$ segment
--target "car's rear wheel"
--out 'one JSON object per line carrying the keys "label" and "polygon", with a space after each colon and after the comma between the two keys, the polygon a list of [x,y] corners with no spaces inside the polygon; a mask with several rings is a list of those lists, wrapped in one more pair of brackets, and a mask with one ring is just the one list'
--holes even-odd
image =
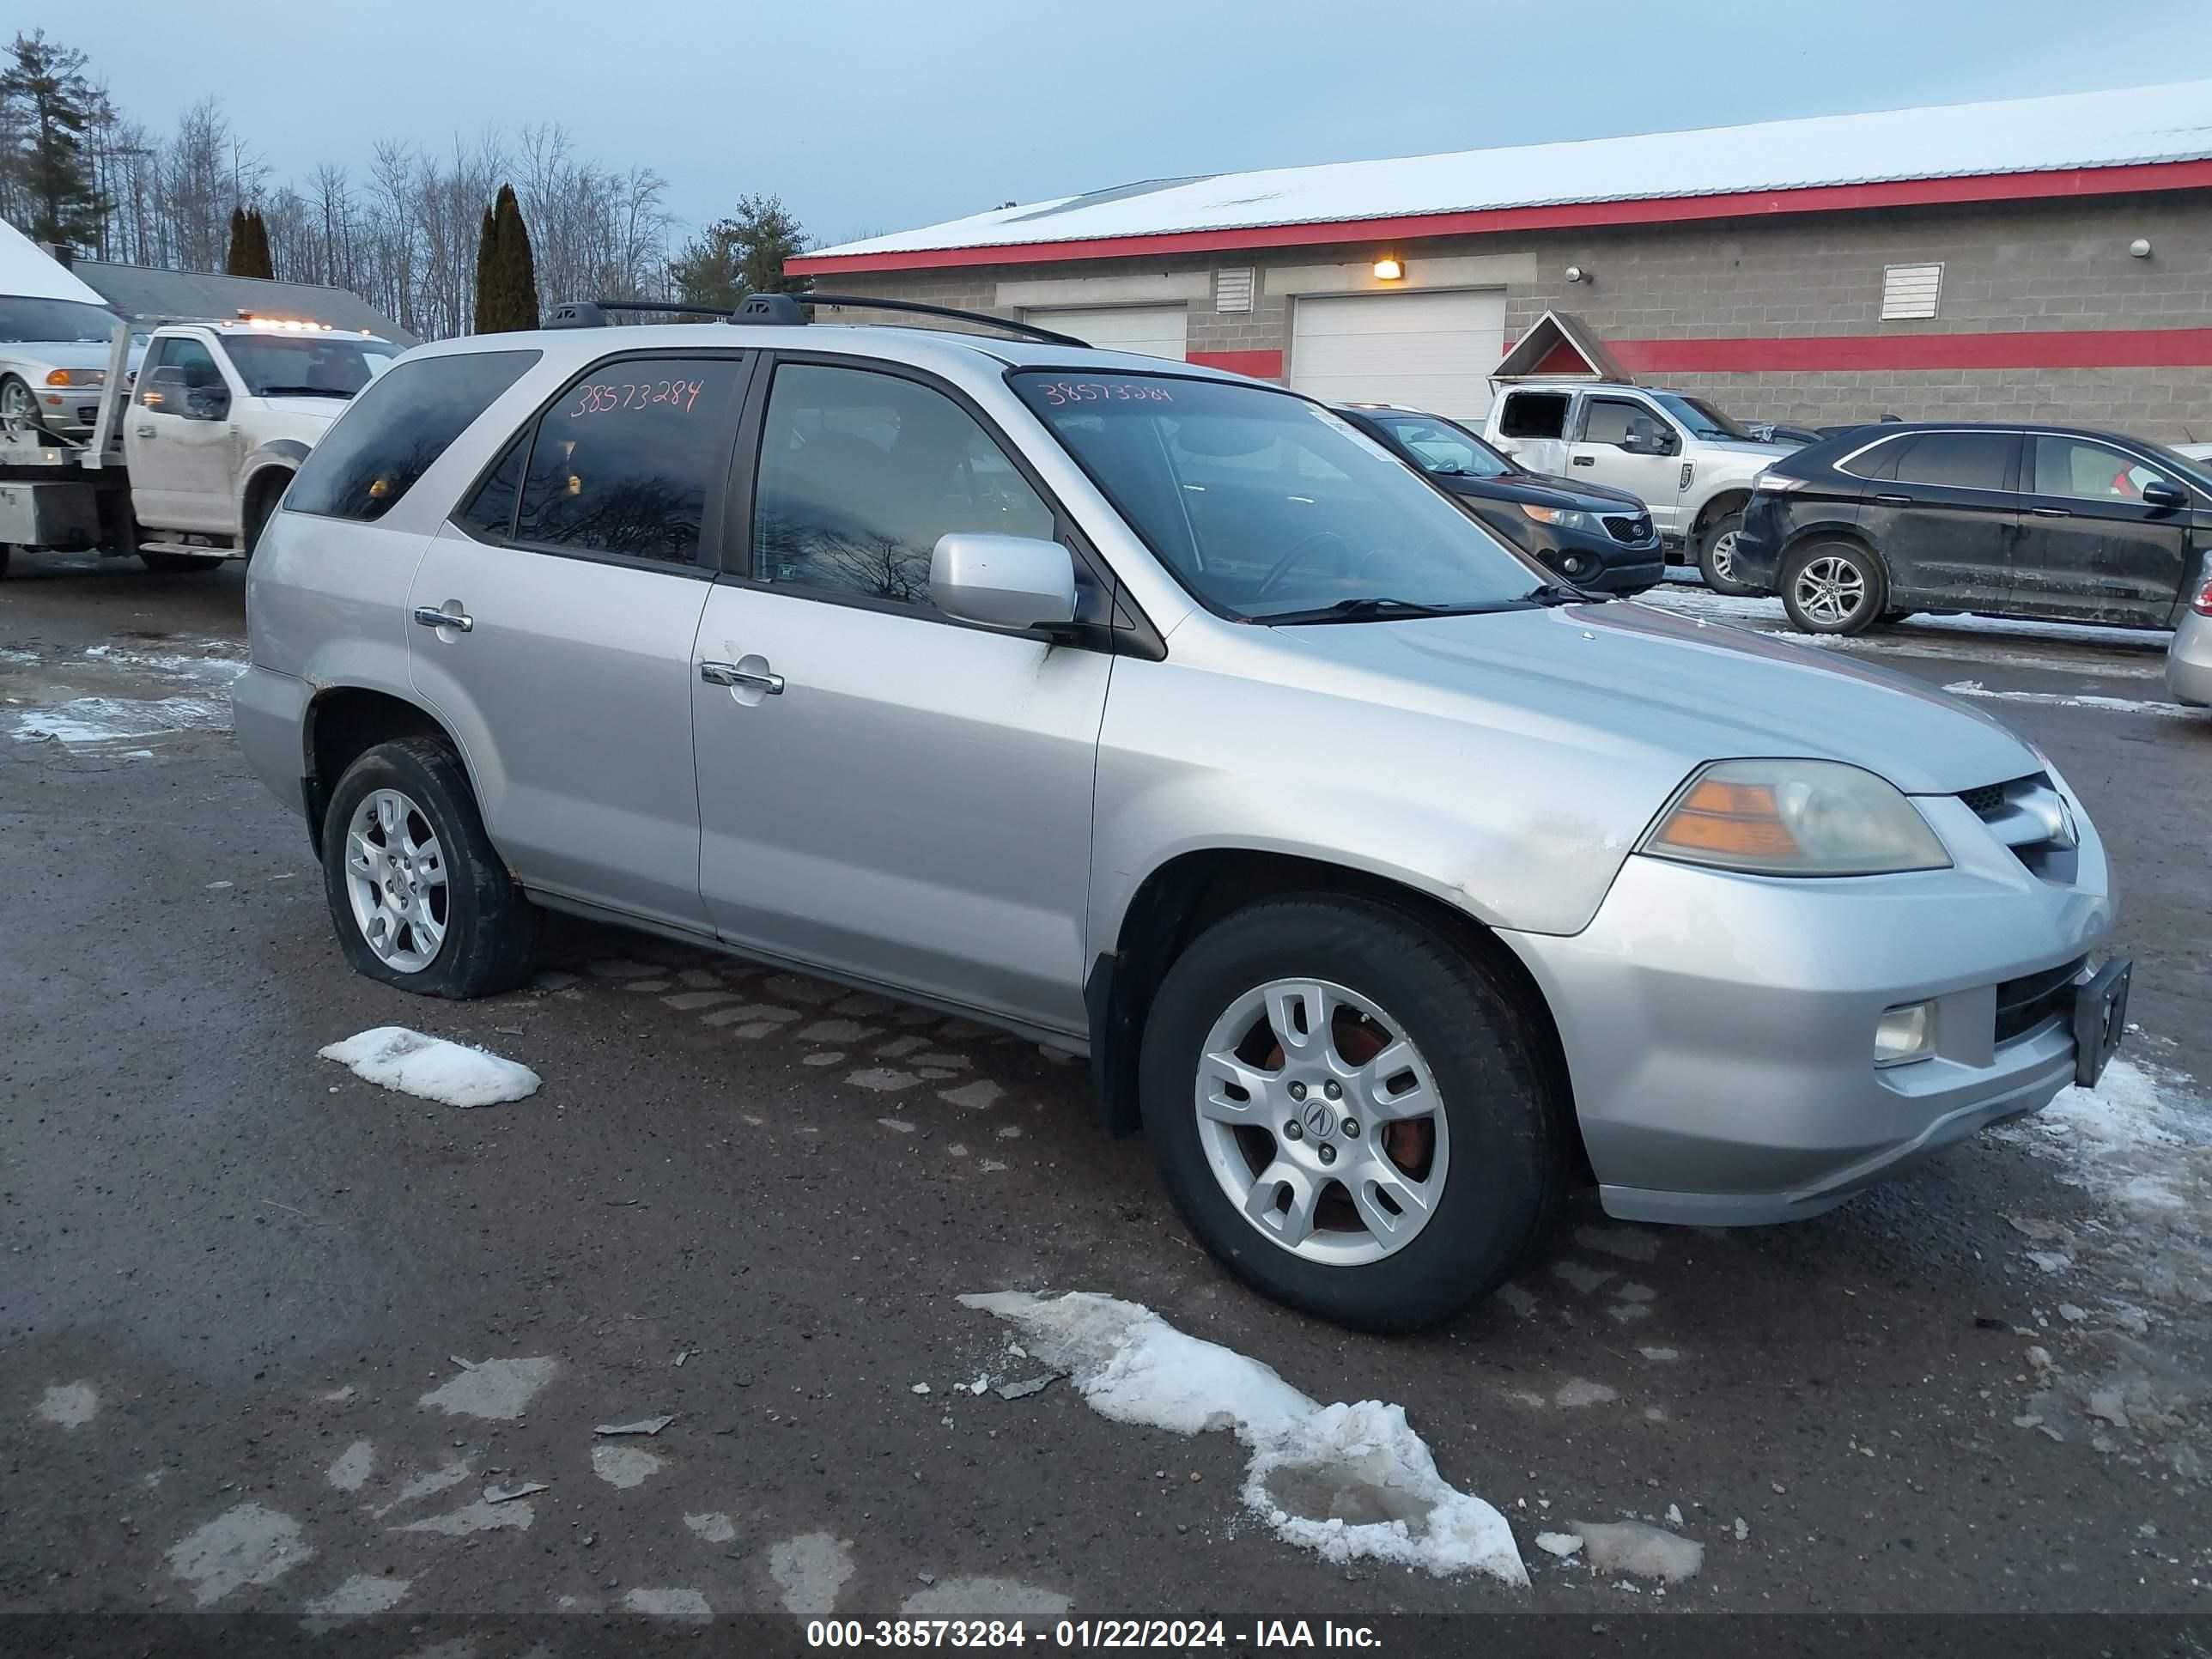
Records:
{"label": "car's rear wheel", "polygon": [[1566,1178],[1558,1111],[1536,1064],[1528,1014],[1516,996],[1450,944],[1397,910],[1362,900],[1304,898],[1268,902],[1237,913],[1210,928],[1170,968],[1155,997],[1143,1040],[1141,1093],[1145,1122],[1168,1191],[1194,1231],[1231,1271],[1266,1295],[1359,1329],[1403,1330],[1431,1324],[1496,1288],[1549,1224]]}
{"label": "car's rear wheel", "polygon": [[1851,542],[1832,540],[1815,543],[1794,552],[1784,563],[1781,595],[1790,620],[1799,630],[1819,634],[1850,635],[1862,632],[1883,615],[1887,597],[1887,576],[1880,559],[1867,546]]}
{"label": "car's rear wheel", "polygon": [[352,762],[332,793],[324,820],[321,846],[329,908],[349,964],[362,975],[422,994],[466,999],[512,988],[527,976],[536,934],[536,915],[489,840],[464,769],[452,749],[435,738],[416,737],[377,744]]}
{"label": "car's rear wheel", "polygon": [[1728,597],[1752,596],[1759,590],[1735,579],[1733,568],[1733,554],[1743,528],[1744,516],[1741,509],[1716,517],[1698,533],[1697,560],[1702,580],[1709,589]]}
{"label": "car's rear wheel", "polygon": [[213,571],[225,561],[220,553],[208,556],[184,554],[149,551],[141,551],[137,556],[149,571],[161,574],[200,574]]}

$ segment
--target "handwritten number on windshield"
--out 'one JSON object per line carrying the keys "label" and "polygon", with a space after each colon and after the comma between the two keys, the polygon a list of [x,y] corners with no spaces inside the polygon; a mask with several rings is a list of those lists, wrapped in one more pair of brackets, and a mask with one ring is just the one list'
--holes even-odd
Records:
{"label": "handwritten number on windshield", "polygon": [[703,380],[673,380],[631,383],[588,383],[578,389],[579,404],[568,411],[569,418],[662,405],[681,412],[690,412],[703,386]]}
{"label": "handwritten number on windshield", "polygon": [[1058,382],[1043,385],[1042,397],[1049,407],[1083,403],[1118,402],[1147,402],[1172,403],[1173,396],[1166,388],[1141,383],[1127,382],[1097,383]]}

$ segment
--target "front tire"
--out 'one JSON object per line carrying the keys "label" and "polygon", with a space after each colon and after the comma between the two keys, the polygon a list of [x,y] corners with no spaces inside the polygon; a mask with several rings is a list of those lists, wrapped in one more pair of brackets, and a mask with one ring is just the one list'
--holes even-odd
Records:
{"label": "front tire", "polygon": [[1814,543],[1790,555],[1783,566],[1781,589],[1785,611],[1795,628],[1808,633],[1846,635],[1862,633],[1884,615],[1888,586],[1881,561],[1868,546],[1854,542],[1832,540]]}
{"label": "front tire", "polygon": [[1756,594],[1759,590],[1735,578],[1732,565],[1733,549],[1743,529],[1744,514],[1739,509],[1716,518],[1698,532],[1697,542],[1697,562],[1702,580],[1710,590],[1727,597],[1746,597]]}
{"label": "front tire", "polygon": [[1268,1297],[1351,1328],[1384,1332],[1420,1328],[1443,1319],[1501,1284],[1548,1228],[1565,1185],[1562,1116],[1538,1066],[1529,1017],[1518,998],[1475,962],[1403,913],[1368,901],[1313,897],[1261,902],[1215,924],[1180,957],[1160,983],[1144,1034],[1139,1076],[1143,1116],[1165,1187],[1190,1228],[1231,1272]]}
{"label": "front tire", "polygon": [[365,976],[422,994],[466,1000],[514,988],[528,975],[536,935],[536,915],[489,842],[464,769],[452,749],[436,738],[416,737],[386,742],[367,750],[347,769],[331,795],[324,821],[321,845],[327,902],[349,964]]}

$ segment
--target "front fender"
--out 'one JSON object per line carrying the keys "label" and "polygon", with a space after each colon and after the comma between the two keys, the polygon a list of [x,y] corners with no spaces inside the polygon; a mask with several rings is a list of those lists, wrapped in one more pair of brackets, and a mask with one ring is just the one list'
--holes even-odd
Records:
{"label": "front fender", "polygon": [[246,455],[239,470],[236,498],[241,510],[258,477],[273,467],[289,474],[295,473],[309,454],[309,446],[295,438],[277,438],[263,442]]}

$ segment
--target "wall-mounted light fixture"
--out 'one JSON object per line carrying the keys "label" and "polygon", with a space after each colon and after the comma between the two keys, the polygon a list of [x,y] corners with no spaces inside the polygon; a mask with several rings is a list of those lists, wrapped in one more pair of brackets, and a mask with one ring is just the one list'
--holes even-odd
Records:
{"label": "wall-mounted light fixture", "polygon": [[1564,273],[1565,281],[1571,284],[1581,283],[1594,280],[1590,273],[1584,268],[1577,264],[1567,266]]}
{"label": "wall-mounted light fixture", "polygon": [[2146,238],[2136,238],[2130,244],[2128,251],[2132,257],[2138,258],[2146,258],[2151,256],[2153,250],[2151,242]]}
{"label": "wall-mounted light fixture", "polygon": [[1404,272],[1401,261],[1395,258],[1386,256],[1376,260],[1372,266],[1372,274],[1378,281],[1393,282],[1402,279]]}

